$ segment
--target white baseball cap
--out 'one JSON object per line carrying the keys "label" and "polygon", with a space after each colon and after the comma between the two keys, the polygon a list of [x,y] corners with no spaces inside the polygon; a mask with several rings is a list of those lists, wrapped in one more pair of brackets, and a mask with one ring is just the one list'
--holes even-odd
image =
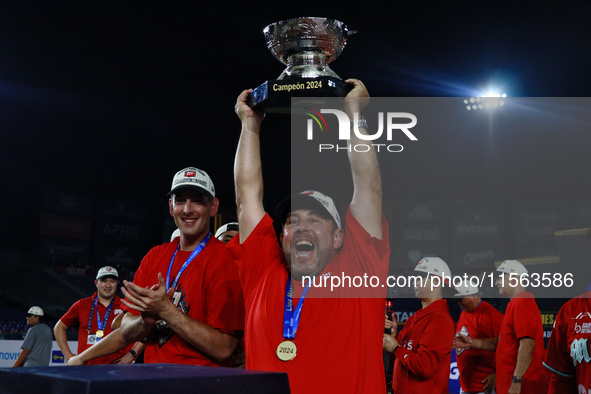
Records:
{"label": "white baseball cap", "polygon": [[297,209],[305,208],[319,210],[325,212],[333,219],[337,226],[337,228],[341,228],[341,222],[340,217],[333,200],[328,196],[320,192],[312,190],[306,190],[282,200],[277,206],[275,211],[277,218],[281,220],[282,223],[286,220],[287,214]]}
{"label": "white baseball cap", "polygon": [[421,272],[433,276],[438,276],[444,278],[444,284],[451,287],[451,271],[448,265],[441,258],[435,257],[426,257],[421,259],[415,268],[415,271]]}
{"label": "white baseball cap", "polygon": [[32,306],[28,311],[27,313],[30,315],[43,316],[44,316],[44,313],[42,309],[38,306]]}
{"label": "white baseball cap", "polygon": [[211,197],[215,197],[215,189],[212,180],[206,172],[194,167],[188,167],[177,172],[173,178],[171,188],[169,195],[181,188],[193,188]]}
{"label": "white baseball cap", "polygon": [[113,267],[109,266],[105,266],[105,267],[100,268],[97,274],[96,279],[97,280],[106,277],[113,277],[118,278],[118,271]]}
{"label": "white baseball cap", "polygon": [[475,286],[471,284],[469,280],[465,280],[467,281],[462,281],[461,285],[457,287],[456,286],[457,293],[453,296],[458,297],[463,297],[461,298],[471,295],[476,295],[480,292],[478,286]]}
{"label": "white baseball cap", "polygon": [[227,231],[239,231],[239,224],[236,222],[230,222],[228,223],[223,225],[218,228],[215,234],[215,238],[217,238]]}
{"label": "white baseball cap", "polygon": [[505,260],[497,269],[498,272],[506,273],[508,274],[515,273],[519,275],[526,274],[528,273],[528,271],[523,264],[516,260]]}

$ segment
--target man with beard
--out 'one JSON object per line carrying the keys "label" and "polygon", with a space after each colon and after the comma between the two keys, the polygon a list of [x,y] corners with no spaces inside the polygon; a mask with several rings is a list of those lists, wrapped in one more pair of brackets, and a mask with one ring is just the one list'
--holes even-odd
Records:
{"label": "man with beard", "polygon": [[[345,274],[349,276],[375,275],[385,280],[389,263],[388,227],[382,215],[381,179],[376,154],[372,147],[369,152],[348,152],[354,187],[353,197],[343,225],[332,198],[317,191],[310,190],[291,197],[276,208],[276,219],[282,223],[279,245],[273,226],[273,221],[263,208],[263,187],[260,152],[260,127],[264,114],[253,110],[245,103],[252,90],[248,89],[239,94],[235,110],[243,125],[234,168],[240,233],[228,245],[237,256],[245,298],[246,318],[245,327],[246,369],[287,372],[292,393],[382,393],[386,392],[381,340],[384,328],[384,293],[381,298],[359,297],[363,290],[357,292],[340,288],[329,298],[321,298],[325,289],[310,287],[310,278],[328,278]],[[349,79],[354,86],[345,99],[344,110],[351,120],[363,109],[369,96],[361,80]],[[366,133],[363,119],[356,125],[362,133]],[[354,132],[349,146],[360,141]]]}

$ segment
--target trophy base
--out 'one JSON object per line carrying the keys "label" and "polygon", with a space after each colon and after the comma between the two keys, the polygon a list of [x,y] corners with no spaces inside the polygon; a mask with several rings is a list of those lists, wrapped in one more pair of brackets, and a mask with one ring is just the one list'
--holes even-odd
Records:
{"label": "trophy base", "polygon": [[255,110],[263,110],[268,113],[290,113],[292,96],[302,100],[302,105],[309,101],[311,105],[320,105],[324,102],[323,97],[344,97],[355,86],[340,79],[328,76],[321,76],[312,78],[292,78],[281,80],[270,80],[257,87],[248,97],[247,104]]}

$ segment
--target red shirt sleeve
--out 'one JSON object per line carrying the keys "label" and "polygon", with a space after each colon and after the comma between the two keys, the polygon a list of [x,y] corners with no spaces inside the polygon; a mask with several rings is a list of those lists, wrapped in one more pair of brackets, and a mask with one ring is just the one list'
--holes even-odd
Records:
{"label": "red shirt sleeve", "polygon": [[513,302],[517,301],[515,308],[515,315],[520,317],[513,320],[515,336],[516,336],[517,340],[527,337],[535,340],[537,336],[538,325],[530,323],[540,320],[540,316],[538,307],[534,298],[515,298]]}
{"label": "red shirt sleeve", "polygon": [[77,300],[61,318],[62,323],[66,325],[67,327],[71,327],[79,323],[79,310],[81,302],[81,300]]}
{"label": "red shirt sleeve", "polygon": [[[556,318],[550,339],[548,344],[546,357],[544,362],[545,366],[553,372],[553,375],[567,375],[571,377],[575,375],[574,367],[570,359],[570,355],[568,351],[568,316],[565,320],[564,306],[559,312]],[[554,386],[562,386],[565,380],[559,378],[554,380]]]}
{"label": "red shirt sleeve", "polygon": [[244,289],[253,289],[257,281],[261,278],[264,271],[269,268],[269,264],[283,264],[283,252],[277,238],[271,217],[267,214],[265,215],[250,234],[244,242],[240,244],[236,235],[227,245],[240,271],[240,278]]}

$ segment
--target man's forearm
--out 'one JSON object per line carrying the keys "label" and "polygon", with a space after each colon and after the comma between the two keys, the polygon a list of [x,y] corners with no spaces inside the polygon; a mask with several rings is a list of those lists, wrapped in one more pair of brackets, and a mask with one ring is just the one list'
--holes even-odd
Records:
{"label": "man's forearm", "polygon": [[176,308],[169,308],[166,312],[161,314],[161,316],[175,333],[177,335],[202,353],[218,361],[223,361],[230,357],[234,351],[237,343],[237,339],[228,334],[222,333],[211,326],[207,324],[194,319],[181,312]]}
{"label": "man's forearm", "polygon": [[241,200],[246,193],[255,193],[262,195],[263,184],[262,173],[262,168],[260,154],[260,142],[258,126],[252,120],[242,124],[242,130],[236,154],[234,169],[234,174],[236,186],[237,201],[237,205],[240,205]]}
{"label": "man's forearm", "polygon": [[145,322],[141,315],[135,315],[131,313],[126,313],[123,318],[121,323],[120,332],[121,340],[127,345],[134,342],[142,340],[147,337],[149,332],[154,324],[149,324]]}
{"label": "man's forearm", "polygon": [[63,324],[60,319],[55,326],[53,330],[56,341],[64,356],[66,363],[73,355],[67,343],[67,335],[66,331],[68,327]]}
{"label": "man's forearm", "polygon": [[260,153],[260,137],[259,139],[260,126],[255,119],[248,119],[243,121],[241,134],[236,153],[234,168],[234,178],[236,189],[236,201],[238,218],[240,229],[240,241],[244,242],[264,214],[264,209],[262,205],[263,195],[263,186],[262,169]]}
{"label": "man's forearm", "polygon": [[[353,196],[350,207],[352,213],[356,219],[369,234],[382,240],[382,192],[381,177],[376,152],[371,141],[365,140],[358,136],[368,134],[365,128],[359,126],[358,122],[361,117],[361,112],[370,96],[362,82],[354,79],[346,80],[355,84],[354,88],[345,99],[345,111],[353,125],[350,134],[348,154],[351,170],[354,189]],[[354,147],[359,144],[369,146],[368,150],[359,151]]]}
{"label": "man's forearm", "polygon": [[531,338],[522,338],[518,341],[520,342],[514,374],[517,378],[521,379],[525,374],[533,358],[534,351],[535,347],[535,340]]}
{"label": "man's forearm", "polygon": [[498,342],[498,338],[496,337],[494,338],[486,338],[482,339],[472,338],[471,348],[472,347],[479,349],[491,351],[496,351],[497,346]]}
{"label": "man's forearm", "polygon": [[121,330],[120,328],[113,331],[108,335],[103,338],[97,343],[87,349],[79,355],[81,361],[85,363],[91,360],[114,353],[124,348],[128,345],[123,339],[121,334]]}
{"label": "man's forearm", "polygon": [[30,352],[30,350],[28,349],[22,349],[22,350],[18,358],[13,365],[13,367],[21,367],[23,366],[26,359],[26,358]]}

